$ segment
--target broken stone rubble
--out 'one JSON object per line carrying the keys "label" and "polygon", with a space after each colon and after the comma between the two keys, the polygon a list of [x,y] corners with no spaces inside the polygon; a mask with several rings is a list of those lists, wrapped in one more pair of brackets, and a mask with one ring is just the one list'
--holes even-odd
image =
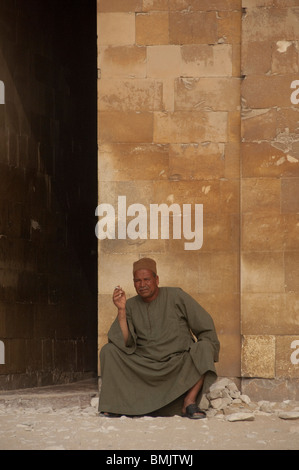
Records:
{"label": "broken stone rubble", "polygon": [[235,382],[227,378],[220,378],[211,386],[208,392],[202,398],[199,405],[201,409],[206,410],[207,417],[222,416],[228,421],[249,421],[254,420],[256,415],[264,415],[275,414],[282,419],[299,419],[299,408],[298,403],[293,403],[289,400],[279,403],[266,401],[252,402],[249,396],[241,393],[238,388]]}

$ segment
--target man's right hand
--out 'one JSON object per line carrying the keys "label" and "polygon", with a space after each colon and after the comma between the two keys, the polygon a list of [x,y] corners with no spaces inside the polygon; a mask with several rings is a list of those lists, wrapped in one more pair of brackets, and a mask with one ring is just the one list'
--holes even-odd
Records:
{"label": "man's right hand", "polygon": [[126,302],[126,295],[122,288],[119,286],[118,286],[114,289],[113,296],[113,301],[118,310],[125,310]]}
{"label": "man's right hand", "polygon": [[113,301],[115,305],[118,309],[118,319],[123,336],[125,345],[126,345],[129,337],[129,331],[126,318],[126,297],[125,293],[121,287],[117,286],[114,290],[113,295]]}

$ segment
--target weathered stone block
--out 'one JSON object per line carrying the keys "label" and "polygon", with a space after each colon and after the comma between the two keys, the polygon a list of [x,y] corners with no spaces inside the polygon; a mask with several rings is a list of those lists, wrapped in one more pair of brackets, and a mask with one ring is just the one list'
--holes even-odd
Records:
{"label": "weathered stone block", "polygon": [[238,279],[238,273],[239,267],[237,254],[232,252],[214,253],[207,253],[199,252],[199,276],[198,289],[200,293],[213,293],[218,292],[237,293],[239,284]]}
{"label": "weathered stone block", "polygon": [[297,320],[296,305],[296,301],[298,301],[298,294],[283,294],[252,293],[250,294],[243,294],[242,299],[242,334],[246,335],[269,334],[277,335],[282,334],[292,334],[299,333],[299,328]]}
{"label": "weathered stone block", "polygon": [[250,253],[243,252],[241,259],[241,270],[242,292],[245,293],[280,293],[284,292],[284,262],[283,253],[272,252]]}
{"label": "weathered stone block", "polygon": [[219,44],[215,45],[201,44],[183,45],[181,47],[181,58],[182,56],[181,73],[181,77],[221,77],[232,76],[232,46],[228,44]]}
{"label": "weathered stone block", "polygon": [[98,13],[98,30],[101,32],[98,36],[98,45],[107,45],[111,46],[115,45],[119,46],[124,45],[133,45],[135,42],[135,13],[112,13]]}
{"label": "weathered stone block", "polygon": [[273,75],[269,76],[263,75],[250,75],[245,78],[242,83],[242,96],[246,103],[246,107],[259,109],[262,108],[267,108],[280,106],[283,107],[289,107],[291,103],[290,99],[292,91],[290,87],[292,82],[297,79],[297,75],[287,74],[282,75]]}
{"label": "weathered stone block", "polygon": [[278,41],[285,37],[289,40],[294,40],[298,39],[298,25],[299,13],[297,8],[248,8],[246,14],[243,18],[242,24],[243,32],[242,31],[244,41],[256,41],[256,37],[261,41]]}
{"label": "weathered stone block", "polygon": [[186,180],[205,180],[216,179],[224,177],[225,171],[224,144],[212,143],[203,143],[201,144],[171,144],[169,151],[169,172],[170,178],[174,178]]}
{"label": "weathered stone block", "polygon": [[242,75],[256,75],[265,74],[271,70],[272,51],[271,42],[266,41],[264,42],[255,40],[251,42],[247,42],[245,37],[245,41],[242,42],[241,67],[241,71]]}
{"label": "weathered stone block", "polygon": [[224,9],[220,7],[217,13],[218,21],[217,20],[218,34],[218,42],[223,41],[224,43],[235,44],[240,44],[241,40],[241,25],[242,13],[240,5],[235,9],[238,11],[220,11]]}
{"label": "weathered stone block", "polygon": [[169,12],[150,12],[146,14],[136,14],[136,44],[143,45],[161,45],[169,43]]}
{"label": "weathered stone block", "polygon": [[271,67],[272,73],[288,74],[289,73],[297,73],[299,68],[298,59],[298,41],[277,41],[275,45],[277,47],[273,47],[272,56],[272,65]]}
{"label": "weathered stone block", "polygon": [[[104,46],[100,46],[98,50],[99,55],[98,60],[98,64],[100,71],[100,76],[103,78],[111,78],[115,79],[120,77],[133,78],[146,78],[146,69],[147,65],[146,58],[146,47],[132,45],[132,46],[113,46],[108,47]],[[101,82],[99,82],[99,87],[101,86]]]}
{"label": "weathered stone block", "polygon": [[215,111],[234,111],[240,107],[240,80],[235,78],[211,77],[213,78],[179,78],[175,80],[175,110],[203,110],[207,109]]}
{"label": "weathered stone block", "polygon": [[162,82],[151,80],[140,79],[124,80],[120,80],[102,79],[100,82],[98,98],[98,109],[101,111],[133,111],[137,112],[148,111],[162,111],[162,104],[163,86]]}
{"label": "weathered stone block", "polygon": [[215,364],[217,372],[219,376],[228,377],[239,377],[241,370],[241,344],[239,335],[229,334],[224,334],[218,331],[218,335],[221,346],[219,358],[219,363]]}
{"label": "weathered stone block", "polygon": [[155,11],[167,11],[168,13],[169,7],[169,1],[167,0],[143,0],[143,5],[142,10],[145,12],[150,11],[148,12]]}
{"label": "weathered stone block", "polygon": [[299,178],[297,177],[295,178],[283,178],[281,181],[281,207],[282,213],[299,213]]}
{"label": "weathered stone block", "polygon": [[299,281],[298,283],[299,275],[299,251],[295,252],[291,252],[285,252],[284,257],[285,255],[285,284],[286,292],[294,292],[298,293],[299,291]]}
{"label": "weathered stone block", "polygon": [[[169,147],[167,144],[163,145],[147,144],[138,144],[140,145],[118,143],[114,144],[107,143],[99,146],[99,154],[98,175],[99,181],[117,181],[158,180],[167,178],[169,173]],[[145,161],[146,163],[146,171],[145,168]]]}
{"label": "weathered stone block", "polygon": [[147,77],[152,78],[166,78],[175,77],[180,75],[181,65],[181,60],[180,47],[171,45],[164,45],[159,46],[151,46],[147,48]]}
{"label": "weathered stone block", "polygon": [[276,377],[299,378],[299,336],[283,336],[279,335],[276,339]]}
{"label": "weathered stone block", "polygon": [[228,112],[228,141],[237,143],[240,142],[241,130],[241,121],[240,112],[239,110],[237,111],[232,111]]}
{"label": "weathered stone block", "polygon": [[261,251],[284,251],[287,229],[284,217],[280,214],[276,214],[268,215],[263,212],[261,213],[257,212],[245,213],[242,217],[242,250],[248,252]]}
{"label": "weathered stone block", "polygon": [[281,193],[280,182],[278,179],[270,178],[243,178],[241,183],[242,213],[251,212],[255,212],[258,207],[259,212],[269,212],[273,212],[280,213],[280,197]]}
{"label": "weathered stone block", "polygon": [[97,11],[100,12],[132,12],[141,11],[143,1],[141,0],[97,0]]}
{"label": "weathered stone block", "polygon": [[193,112],[179,111],[171,114],[163,113],[155,113],[154,120],[154,142],[165,143],[188,143],[212,141],[213,142],[227,142],[227,112]]}
{"label": "weathered stone block", "polygon": [[244,177],[270,177],[299,176],[299,158],[297,161],[297,154],[295,158],[291,149],[288,155],[283,149],[281,149],[276,147],[277,144],[273,141],[269,142],[262,142],[242,143],[242,172]]}
{"label": "weathered stone block", "polygon": [[275,336],[269,335],[246,335],[243,337],[242,350],[242,367],[241,369],[242,377],[254,377],[273,378],[275,375]]}
{"label": "weathered stone block", "polygon": [[216,14],[215,12],[209,11],[211,12],[183,12],[170,12],[169,19],[169,40],[171,44],[216,44],[218,40]]}
{"label": "weathered stone block", "polygon": [[106,111],[99,113],[99,141],[102,142],[146,142],[153,142],[153,114],[146,112],[143,113]]}
{"label": "weathered stone block", "polygon": [[178,11],[187,9],[187,8],[191,11],[196,11],[227,10],[236,10],[240,8],[241,4],[240,0],[172,0],[169,6],[170,10],[178,10]]}
{"label": "weathered stone block", "polygon": [[293,213],[287,213],[289,214],[284,214],[286,230],[285,240],[284,245],[286,250],[293,251],[294,251],[298,250],[299,228],[299,214]]}

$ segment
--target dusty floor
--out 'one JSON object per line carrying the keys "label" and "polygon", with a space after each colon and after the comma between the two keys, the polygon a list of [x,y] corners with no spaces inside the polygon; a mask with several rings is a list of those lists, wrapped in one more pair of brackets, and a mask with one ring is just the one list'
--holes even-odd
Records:
{"label": "dusty floor", "polygon": [[126,450],[162,450],[166,451],[225,450],[299,450],[299,419],[287,420],[279,418],[276,413],[256,413],[253,421],[228,422],[225,415],[216,416],[197,421],[177,416],[169,417],[109,418],[99,417],[95,404],[97,395],[97,382],[92,379],[74,384],[30,390],[7,392],[0,392],[0,450],[104,450],[109,451]]}

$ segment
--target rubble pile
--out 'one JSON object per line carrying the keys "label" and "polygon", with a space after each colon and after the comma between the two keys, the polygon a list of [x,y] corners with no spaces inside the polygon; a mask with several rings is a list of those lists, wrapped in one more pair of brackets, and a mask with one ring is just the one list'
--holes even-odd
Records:
{"label": "rubble pile", "polygon": [[224,416],[227,421],[250,421],[254,420],[256,415],[275,414],[282,419],[299,419],[299,408],[298,403],[293,403],[289,400],[279,403],[266,401],[252,402],[249,396],[241,393],[238,388],[235,382],[227,378],[220,378],[210,388],[207,394],[203,396],[200,402],[200,408],[206,411],[208,417],[219,416]]}

